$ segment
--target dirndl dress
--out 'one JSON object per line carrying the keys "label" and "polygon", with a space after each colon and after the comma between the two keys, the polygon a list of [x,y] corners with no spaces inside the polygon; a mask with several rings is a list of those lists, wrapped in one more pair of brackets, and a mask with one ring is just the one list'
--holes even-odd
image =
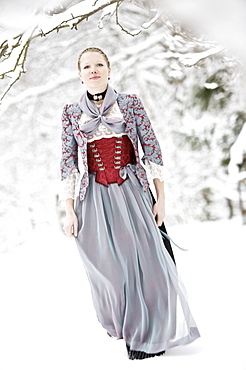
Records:
{"label": "dirndl dress", "polygon": [[[106,171],[89,171],[89,183],[84,200],[76,199],[75,210],[78,220],[78,234],[76,241],[90,284],[93,302],[99,322],[112,337],[125,340],[128,351],[129,358],[145,358],[164,353],[167,349],[192,342],[200,336],[198,329],[189,308],[184,287],[178,275],[174,261],[164,246],[160,232],[152,212],[153,200],[150,192],[144,192],[136,174],[134,161],[131,161],[119,169],[122,182],[111,182],[106,185],[99,182],[97,175]],[[106,154],[108,145],[104,145],[105,161],[110,160],[111,156]],[[101,165],[100,158],[96,158]]]}

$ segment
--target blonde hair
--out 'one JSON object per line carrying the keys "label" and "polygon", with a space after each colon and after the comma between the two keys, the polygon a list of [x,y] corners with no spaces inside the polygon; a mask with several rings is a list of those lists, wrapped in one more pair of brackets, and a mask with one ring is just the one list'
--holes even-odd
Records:
{"label": "blonde hair", "polygon": [[109,60],[107,56],[103,51],[102,49],[95,47],[89,47],[85,49],[84,49],[80,54],[78,58],[78,70],[81,72],[80,62],[82,55],[88,52],[96,52],[100,53],[104,57],[107,64],[108,68],[110,68],[110,64]]}

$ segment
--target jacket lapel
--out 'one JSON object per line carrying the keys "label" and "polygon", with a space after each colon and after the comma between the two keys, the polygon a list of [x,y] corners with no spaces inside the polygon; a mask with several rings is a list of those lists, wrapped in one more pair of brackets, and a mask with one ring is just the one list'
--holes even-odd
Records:
{"label": "jacket lapel", "polygon": [[80,147],[86,144],[87,144],[87,136],[81,130],[79,126],[79,122],[82,114],[82,111],[77,102],[73,107],[71,119],[73,130],[74,135]]}
{"label": "jacket lapel", "polygon": [[133,110],[128,104],[129,102],[129,98],[124,94],[119,94],[117,98],[117,101],[121,112],[126,123],[126,127],[125,131],[130,139],[133,145],[137,162],[138,164],[140,160],[139,155],[137,147],[137,133],[135,121],[135,118]]}

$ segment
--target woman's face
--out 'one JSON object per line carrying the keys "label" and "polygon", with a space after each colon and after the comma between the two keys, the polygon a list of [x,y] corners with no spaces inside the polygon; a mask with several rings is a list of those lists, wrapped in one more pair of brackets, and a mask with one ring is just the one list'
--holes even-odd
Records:
{"label": "woman's face", "polygon": [[101,53],[97,52],[86,52],[81,56],[80,63],[81,70],[79,74],[88,91],[93,94],[94,93],[99,93],[104,91],[107,87],[108,82],[108,78],[110,74],[110,70],[104,57]]}

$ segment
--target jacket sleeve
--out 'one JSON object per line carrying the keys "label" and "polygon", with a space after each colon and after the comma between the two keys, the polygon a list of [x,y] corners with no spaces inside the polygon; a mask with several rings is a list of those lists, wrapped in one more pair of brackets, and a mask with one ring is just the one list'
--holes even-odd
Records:
{"label": "jacket sleeve", "polygon": [[150,161],[159,165],[163,165],[161,149],[147,114],[141,101],[136,95],[133,96],[134,102],[133,107],[138,136],[144,153],[142,160],[145,163],[146,158]]}
{"label": "jacket sleeve", "polygon": [[75,139],[72,128],[72,124],[69,118],[68,110],[70,105],[66,105],[63,110],[62,119],[62,133],[61,137],[62,141],[62,156],[60,164],[61,174],[61,179],[64,180],[71,172],[75,167],[79,172],[78,165],[78,145]]}

